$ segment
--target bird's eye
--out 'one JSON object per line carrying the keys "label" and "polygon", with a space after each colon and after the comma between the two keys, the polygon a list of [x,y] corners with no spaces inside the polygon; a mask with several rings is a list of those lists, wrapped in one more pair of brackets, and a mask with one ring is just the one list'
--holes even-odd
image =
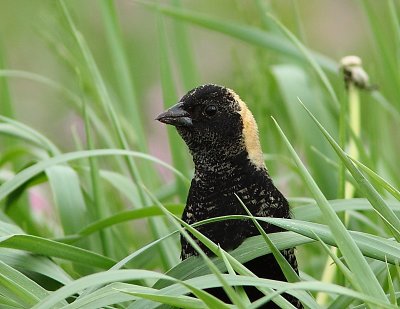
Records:
{"label": "bird's eye", "polygon": [[205,107],[204,112],[207,116],[214,116],[217,112],[217,107],[214,105],[209,105]]}

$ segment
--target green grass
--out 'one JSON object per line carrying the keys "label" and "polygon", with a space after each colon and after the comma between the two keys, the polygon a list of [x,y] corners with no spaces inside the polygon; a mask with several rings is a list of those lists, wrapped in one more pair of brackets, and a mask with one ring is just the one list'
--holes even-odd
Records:
{"label": "green grass", "polygon": [[[247,7],[240,1],[133,1],[121,2],[106,0],[81,2],[61,0],[36,6],[5,2],[0,5],[0,21],[11,28],[0,37],[0,308],[157,308],[163,305],[190,308],[229,308],[204,290],[221,285],[237,308],[255,308],[270,300],[285,308],[292,308],[280,294],[290,292],[310,308],[398,308],[400,292],[400,170],[398,166],[400,114],[400,49],[399,4],[392,0],[377,2],[371,0],[351,1],[349,14],[362,25],[362,42],[349,51],[338,42],[339,54],[318,52],[310,35],[311,5],[295,0],[287,6],[281,1],[248,1]],[[152,120],[159,112],[175,103],[190,88],[205,82],[218,82],[236,90],[252,110],[258,123],[267,166],[276,184],[289,199],[294,219],[252,218],[282,227],[286,232],[260,235],[246,241],[232,252],[226,252],[195,230],[196,226],[222,220],[250,218],[244,215],[215,218],[188,227],[180,220],[192,172],[192,163],[185,146],[173,128],[167,128],[169,148],[163,148],[162,137],[152,132],[161,125]],[[359,54],[372,83],[379,89],[360,93],[361,133],[354,133],[348,106],[352,102],[345,89],[337,57]],[[279,282],[255,277],[242,264],[267,252],[276,256],[289,282]],[[200,251],[200,257],[180,261],[179,233],[192,242],[188,230],[218,256],[210,259]],[[278,251],[297,246],[300,276],[294,273]],[[266,296],[250,305],[242,285],[256,285]],[[79,123],[74,128],[67,115],[72,113]],[[349,151],[350,139],[357,148],[355,157]],[[17,51],[13,44],[19,39],[25,47]],[[26,39],[34,33],[39,44]],[[216,59],[227,64],[214,67]],[[335,37],[333,31],[322,35]]]}

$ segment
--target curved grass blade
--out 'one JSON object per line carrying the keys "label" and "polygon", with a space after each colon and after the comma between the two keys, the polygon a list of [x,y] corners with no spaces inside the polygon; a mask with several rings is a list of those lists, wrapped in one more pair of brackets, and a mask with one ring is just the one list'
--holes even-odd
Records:
{"label": "curved grass blade", "polygon": [[[367,303],[373,308],[387,308],[393,309],[397,308],[396,306],[389,304],[382,300],[350,289],[337,285],[321,282],[297,282],[295,283],[291,283],[282,288],[277,290],[274,294],[278,295],[296,289],[322,292],[331,293],[349,296]],[[263,301],[269,301],[274,295],[270,295],[259,300],[260,304]]]}
{"label": "curved grass blade", "polygon": [[13,268],[1,261],[0,262],[0,293],[5,296],[24,306],[25,307],[32,306],[42,299],[51,294],[35,282]]}
{"label": "curved grass blade", "polygon": [[117,82],[116,84],[119,88],[122,99],[122,109],[127,115],[133,127],[138,141],[137,144],[140,151],[147,152],[147,142],[145,136],[139,107],[133,80],[132,75],[129,69],[130,65],[126,53],[123,42],[122,33],[118,21],[117,13],[115,7],[114,1],[108,0],[102,0],[100,3],[101,12],[106,31],[106,38],[108,41],[110,49],[111,60],[113,63],[113,69],[115,69],[114,76]]}
{"label": "curved grass blade", "polygon": [[48,296],[35,305],[32,309],[45,309],[50,308],[66,298],[87,288],[113,282],[124,281],[128,281],[148,279],[164,279],[179,283],[180,281],[171,277],[156,272],[144,270],[114,270],[95,274],[92,274],[78,279],[66,285]]}
{"label": "curved grass blade", "polygon": [[[297,59],[303,59],[303,55],[293,46],[288,42],[277,36],[254,27],[227,21],[223,21],[220,19],[211,17],[207,15],[188,10],[166,5],[160,5],[146,1],[138,1],[134,1],[154,10],[157,10],[164,14],[180,20],[192,23],[205,28],[225,34],[253,45],[268,49],[287,56]],[[337,63],[323,55],[313,52],[312,51],[313,56],[320,65],[330,72],[337,73]]]}
{"label": "curved grass blade", "polygon": [[58,265],[50,259],[44,256],[37,255],[33,255],[29,253],[17,250],[5,248],[0,248],[0,260],[6,264],[16,269],[26,272],[37,273],[57,281],[62,284],[66,284],[72,281],[72,278]]}
{"label": "curved grass blade", "polygon": [[81,295],[73,302],[64,307],[63,309],[85,309],[106,308],[111,305],[125,302],[130,301],[136,300],[137,298],[128,294],[119,292],[119,290],[125,289],[131,285],[123,283],[117,282],[116,283],[112,283],[94,291],[87,295]]}
{"label": "curved grass blade", "polygon": [[[217,298],[201,289],[198,289],[192,286],[191,285],[190,289],[194,295],[198,297],[200,299],[207,305],[206,308],[230,308],[230,306],[226,304]],[[189,289],[189,285],[184,285],[187,286]]]}
{"label": "curved grass blade", "polygon": [[[151,217],[154,216],[160,216],[164,214],[157,206],[147,206],[146,208],[136,209],[124,211],[113,215],[107,218],[94,222],[87,226],[83,229],[77,233],[82,236],[86,236],[105,228],[113,226],[117,224],[133,220]],[[178,214],[182,212],[183,206],[182,204],[172,204],[165,207],[174,214]]]}
{"label": "curved grass blade", "polygon": [[109,258],[87,250],[58,242],[32,235],[10,235],[0,237],[0,247],[10,248],[15,249],[28,251],[34,253],[52,257],[56,257],[77,263],[100,268],[110,268],[117,262]]}
{"label": "curved grass blade", "polygon": [[0,115],[0,121],[2,121],[11,125],[21,132],[31,140],[42,146],[44,148],[52,155],[56,155],[61,153],[60,152],[56,146],[46,137],[40,133],[33,129],[22,123],[4,116]]}
{"label": "curved grass blade", "polygon": [[[344,199],[330,200],[329,203],[333,209],[336,213],[348,210],[357,212],[362,211],[375,211],[368,200],[364,198],[354,198],[352,199]],[[307,203],[303,205],[292,208],[292,212],[294,216],[294,218],[305,221],[311,221],[317,219],[323,215],[320,209],[317,207],[316,202],[311,203]],[[400,202],[387,200],[387,202],[389,207],[395,212],[400,213]]]}
{"label": "curved grass blade", "polygon": [[294,34],[290,32],[288,28],[284,26],[281,22],[271,15],[269,16],[279,27],[285,34],[295,45],[304,56],[315,71],[324,86],[329,94],[334,104],[335,109],[338,113],[338,111],[340,104],[333,87],[321,67],[304,45],[298,40]]}
{"label": "curved grass blade", "polygon": [[128,177],[124,175],[117,172],[105,170],[99,170],[99,175],[101,178],[103,180],[113,187],[126,197],[131,203],[131,205],[140,205],[140,196],[137,185]]}
{"label": "curved grass blade", "polygon": [[28,180],[38,174],[44,171],[45,169],[55,165],[68,162],[74,160],[91,157],[104,156],[111,156],[115,155],[124,156],[130,156],[145,159],[163,166],[169,169],[186,181],[188,181],[181,173],[169,165],[154,157],[143,153],[133,151],[116,149],[98,149],[96,150],[78,151],[76,152],[66,153],[41,161],[36,164],[25,169],[19,173],[14,177],[0,186],[0,200],[4,199],[9,194]]}
{"label": "curved grass blade", "polygon": [[71,168],[67,166],[55,165],[46,169],[46,172],[56,205],[58,209],[63,229],[65,234],[73,234],[80,230],[85,224],[87,215],[85,202],[81,190],[78,177],[75,171]]}
{"label": "curved grass blade", "polygon": [[[117,289],[117,291],[131,295],[140,298],[151,300],[160,303],[169,305],[174,307],[181,308],[195,308],[193,309],[207,308],[204,303],[200,300],[192,297],[187,296],[165,295],[160,295],[151,291],[152,289],[148,288],[146,289],[139,289],[140,291],[136,292],[131,289],[128,291],[121,289]],[[208,308],[230,308],[224,304],[214,302],[208,304]]]}
{"label": "curved grass blade", "polygon": [[388,192],[399,201],[400,201],[400,191],[398,190],[384,179],[368,167],[359,161],[355,159],[350,157],[351,160],[366,174],[378,184]]}
{"label": "curved grass blade", "polygon": [[[169,108],[171,104],[175,104],[178,100],[175,88],[170,61],[168,53],[167,37],[165,32],[165,28],[163,24],[162,15],[158,14],[157,24],[159,41],[160,47],[159,51],[160,65],[160,70],[162,91],[165,108]],[[184,152],[182,150],[184,143],[182,139],[178,138],[175,128],[168,126],[167,130],[173,163],[176,168],[181,171],[187,171],[187,159]],[[177,192],[182,202],[186,199],[187,189],[185,185],[181,180],[177,178]]]}
{"label": "curved grass blade", "polygon": [[39,148],[43,148],[46,150],[48,150],[41,142],[30,135],[26,132],[9,124],[1,123],[0,124],[0,134],[3,135],[18,139],[25,142],[29,143]]}
{"label": "curved grass blade", "polygon": [[[370,234],[356,231],[348,231],[348,235],[356,245],[358,250],[360,250],[365,255],[385,262],[386,257],[389,263],[395,264],[400,256],[400,245],[396,241],[390,240]],[[313,239],[318,240],[314,234],[321,238],[324,242],[330,245],[338,246],[334,233],[325,225],[291,219],[273,218],[264,218],[258,217],[257,220],[268,222],[286,229],[300,234]]]}
{"label": "curved grass blade", "polygon": [[46,77],[45,76],[30,72],[26,71],[16,70],[0,70],[0,77],[14,77],[26,79],[40,83],[48,86],[57,90],[61,92],[68,97],[71,101],[78,102],[79,102],[79,97],[77,96],[71,91],[65,87],[51,79]]}
{"label": "curved grass blade", "polygon": [[[165,304],[171,305],[175,307],[181,308],[223,308],[227,309],[231,307],[212,295],[202,290],[186,284],[182,281],[181,284],[189,289],[198,299],[191,297],[186,296],[170,295],[158,293],[160,291],[153,289],[152,293],[135,292],[131,292],[132,289],[129,286],[129,290],[118,290],[121,292],[127,293],[131,295],[141,297],[145,299]],[[140,303],[138,307],[135,302],[128,308],[141,308]]]}
{"label": "curved grass blade", "polygon": [[[18,70],[0,70],[0,77],[3,76],[20,78],[29,80],[37,82],[52,88],[59,91],[69,99],[73,103],[75,108],[80,109],[81,101],[79,97],[67,88],[49,78],[45,76],[30,72]],[[108,130],[106,128],[103,123],[91,107],[87,107],[88,111],[88,116],[94,124],[100,136],[101,136],[106,140],[107,144],[114,146],[114,144]]]}

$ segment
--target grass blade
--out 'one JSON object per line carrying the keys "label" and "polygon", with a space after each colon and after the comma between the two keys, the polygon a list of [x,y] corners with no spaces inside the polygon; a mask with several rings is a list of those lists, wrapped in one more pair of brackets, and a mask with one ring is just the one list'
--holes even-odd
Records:
{"label": "grass blade", "polygon": [[304,105],[300,102],[312,119],[317,125],[332,147],[343,162],[349,171],[357,182],[361,191],[365,195],[379,215],[383,218],[385,223],[387,223],[390,229],[393,233],[396,239],[400,242],[400,220],[390,208],[384,200],[375,189],[368,181],[352,162],[351,160],[330,135],[319,122]]}
{"label": "grass blade", "polygon": [[[118,213],[89,224],[84,228],[77,232],[80,237],[87,236],[100,230],[125,222],[133,220],[146,218],[154,216],[160,216],[164,213],[156,206],[148,206],[145,208],[137,209],[122,211]],[[182,212],[183,206],[182,204],[171,204],[165,206],[168,210],[175,214],[179,214]]]}
{"label": "grass blade", "polygon": [[94,267],[103,268],[110,268],[117,262],[106,257],[87,250],[54,241],[36,236],[30,235],[11,235],[0,237],[0,247],[3,247],[27,251],[38,254],[55,257],[71,261],[76,263],[89,265]]}
{"label": "grass blade", "polygon": [[[172,74],[172,69],[169,61],[167,39],[161,14],[158,17],[158,31],[160,46],[160,69],[162,92],[163,92],[164,108],[167,108],[174,104],[178,101]],[[187,157],[183,151],[184,143],[177,135],[176,129],[168,125],[167,129],[172,158],[174,165],[181,171],[187,171]],[[186,186],[177,178],[178,191],[181,201],[185,201],[187,190]]]}
{"label": "grass blade", "polygon": [[145,159],[161,165],[169,169],[184,179],[186,179],[181,173],[169,165],[152,156],[143,153],[132,151],[116,149],[99,149],[95,150],[79,151],[76,152],[66,153],[41,161],[36,164],[25,169],[11,179],[4,183],[0,187],[0,200],[4,199],[7,195],[26,182],[26,181],[42,172],[46,169],[52,166],[70,161],[91,157],[104,156],[113,156],[117,155],[124,156],[130,156]]}
{"label": "grass blade", "polygon": [[[184,89],[188,90],[198,86],[199,82],[199,73],[197,69],[192,49],[190,45],[190,38],[187,31],[186,25],[182,22],[176,19],[174,22],[174,52],[178,60],[180,71],[181,78],[183,85]],[[174,6],[179,9],[181,6],[181,0],[171,0]]]}
{"label": "grass blade", "polygon": [[32,306],[42,299],[49,295],[49,292],[44,289],[32,280],[27,277],[13,268],[4,263],[0,260],[0,293],[6,296],[22,305],[27,307]]}
{"label": "grass blade", "polygon": [[85,223],[87,216],[85,203],[77,175],[73,169],[67,166],[56,165],[45,170],[50,184],[55,202],[58,208],[59,213],[64,232],[66,235],[75,233],[80,230]]}
{"label": "grass blade", "polygon": [[274,120],[280,134],[295,162],[304,181],[304,182],[312,193],[325,218],[338,245],[351,271],[355,274],[355,278],[363,292],[368,295],[371,295],[387,303],[387,299],[383,290],[357,245],[336,214],[332,209],[330,205],[305,167],[276,121]]}
{"label": "grass blade", "polygon": [[333,87],[329,81],[329,80],[321,68],[321,67],[304,45],[296,38],[294,34],[290,32],[288,28],[285,27],[282,23],[272,16],[269,17],[274,21],[290,40],[291,40],[304,56],[315,71],[331,98],[334,104],[334,108],[338,111],[339,106],[340,104]]}
{"label": "grass blade", "polygon": [[[149,195],[156,204],[165,214],[190,244],[197,252],[202,258],[205,262],[209,268],[222,284],[223,288],[227,295],[234,305],[242,309],[246,308],[241,298],[236,294],[234,290],[231,286],[222,276],[218,269],[195,241],[181,226],[182,225],[186,226],[184,227],[190,226],[182,220],[175,216],[170,213],[153,195],[148,192]],[[203,240],[216,246],[212,241],[203,236]],[[220,251],[219,248],[217,248],[217,251]],[[205,293],[205,291],[202,292]]]}
{"label": "grass blade", "polygon": [[29,139],[40,145],[52,155],[55,155],[60,153],[60,152],[56,146],[46,137],[40,133],[33,129],[22,123],[7,117],[0,115],[0,121],[2,121],[10,125],[15,128],[18,132],[19,131]]}
{"label": "grass blade", "polygon": [[[103,79],[92,54],[83,35],[78,31],[63,0],[60,0],[59,3],[66,19],[71,32],[78,46],[86,65],[92,79],[92,82],[95,87],[98,99],[101,101],[102,106],[110,120],[118,141],[118,145],[123,149],[129,149],[129,148],[126,136],[122,128],[122,124],[115,110],[110,96],[105,83]],[[129,172],[132,178],[139,183],[141,183],[141,177],[137,168],[132,158],[127,157],[126,160]],[[143,199],[143,204],[145,204]]]}
{"label": "grass blade", "polygon": [[[12,77],[27,80],[33,81],[37,83],[45,85],[61,93],[68,99],[67,102],[72,102],[75,109],[80,110],[81,106],[80,105],[81,100],[77,95],[67,88],[51,79],[47,77],[34,73],[25,71],[17,70],[0,70],[0,77]],[[110,135],[108,130],[100,119],[94,111],[94,110],[87,106],[88,112],[88,116],[94,124],[99,134],[107,143],[107,145],[114,145],[113,141]]]}
{"label": "grass blade", "polygon": [[[136,2],[142,4],[154,10],[157,10],[164,14],[175,18],[181,20],[192,23],[210,30],[216,31],[233,37],[259,47],[265,48],[297,59],[302,59],[303,55],[294,47],[289,43],[284,41],[279,37],[254,27],[249,26],[232,22],[224,21],[218,18],[213,18],[207,15],[166,5],[158,5],[154,3],[134,0]],[[337,72],[337,66],[335,62],[328,58],[313,51],[313,55],[318,63],[325,69],[335,73]]]}
{"label": "grass blade", "polygon": [[[360,250],[366,256],[383,261],[384,262],[386,257],[390,263],[394,264],[400,255],[400,246],[396,241],[387,239],[370,234],[354,231],[347,231],[350,237],[356,245],[358,250]],[[325,242],[330,245],[339,246],[332,231],[329,230],[327,226],[320,224],[295,220],[293,219],[271,218],[260,218],[257,220],[265,221],[285,229],[296,232],[308,237],[318,240],[314,234],[315,234]]]}
{"label": "grass blade", "polygon": [[27,252],[4,248],[0,248],[0,260],[6,264],[22,272],[30,273],[34,273],[42,275],[52,279],[62,284],[66,284],[74,280],[67,274],[68,273],[53,261],[45,256],[33,255]]}
{"label": "grass blade", "polygon": [[113,68],[115,71],[114,75],[116,80],[116,84],[119,88],[122,99],[121,105],[123,110],[131,121],[130,122],[133,126],[137,141],[137,145],[140,151],[147,152],[147,142],[145,136],[139,107],[134,86],[134,82],[129,67],[130,67],[123,41],[121,30],[118,21],[115,5],[113,0],[103,0],[99,2],[106,31],[106,39],[108,40],[110,49],[111,61],[114,63]]}
{"label": "grass blade", "polygon": [[[205,304],[200,300],[192,297],[184,296],[180,296],[172,295],[174,296],[166,295],[160,295],[152,291],[148,288],[147,290],[142,287],[140,287],[138,292],[133,291],[131,286],[129,290],[117,289],[117,291],[141,298],[150,300],[175,307],[180,308],[205,308]],[[209,308],[215,308],[216,305],[220,306],[221,304],[213,302],[214,303],[208,304]],[[229,308],[228,306],[222,305],[222,308]]]}
{"label": "grass blade", "polygon": [[360,161],[353,159],[355,158],[349,158],[366,174],[376,183],[382,188],[383,188],[399,201],[400,201],[400,191],[398,190],[368,167],[360,162]]}

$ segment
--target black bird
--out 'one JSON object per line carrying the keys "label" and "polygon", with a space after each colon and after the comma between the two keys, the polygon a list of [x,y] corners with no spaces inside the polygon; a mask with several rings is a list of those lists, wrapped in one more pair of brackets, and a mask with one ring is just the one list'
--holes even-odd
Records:
{"label": "black bird", "polygon": [[[158,116],[157,120],[174,126],[187,145],[193,158],[195,169],[182,219],[189,224],[213,217],[246,213],[235,195],[237,194],[254,216],[290,218],[289,203],[274,185],[265,166],[259,140],[257,124],[250,110],[235,92],[222,86],[207,84],[193,89],[181,98],[180,102]],[[232,250],[239,246],[246,238],[260,234],[251,220],[227,220],[200,226],[196,229],[226,250]],[[243,264],[259,277],[287,281],[273,255],[269,254]],[[197,254],[193,247],[181,236],[181,258],[184,259]],[[281,251],[294,269],[298,271],[294,248]],[[256,289],[251,287],[245,289],[252,302],[264,295]],[[210,293],[227,302],[227,297],[221,289],[210,289]],[[268,233],[283,231],[279,228],[263,222],[262,227]],[[286,299],[298,308],[302,308],[301,304],[296,298],[285,294]],[[209,256],[213,254],[200,241],[196,240],[200,246]],[[270,302],[264,308],[278,308],[276,304]]]}

